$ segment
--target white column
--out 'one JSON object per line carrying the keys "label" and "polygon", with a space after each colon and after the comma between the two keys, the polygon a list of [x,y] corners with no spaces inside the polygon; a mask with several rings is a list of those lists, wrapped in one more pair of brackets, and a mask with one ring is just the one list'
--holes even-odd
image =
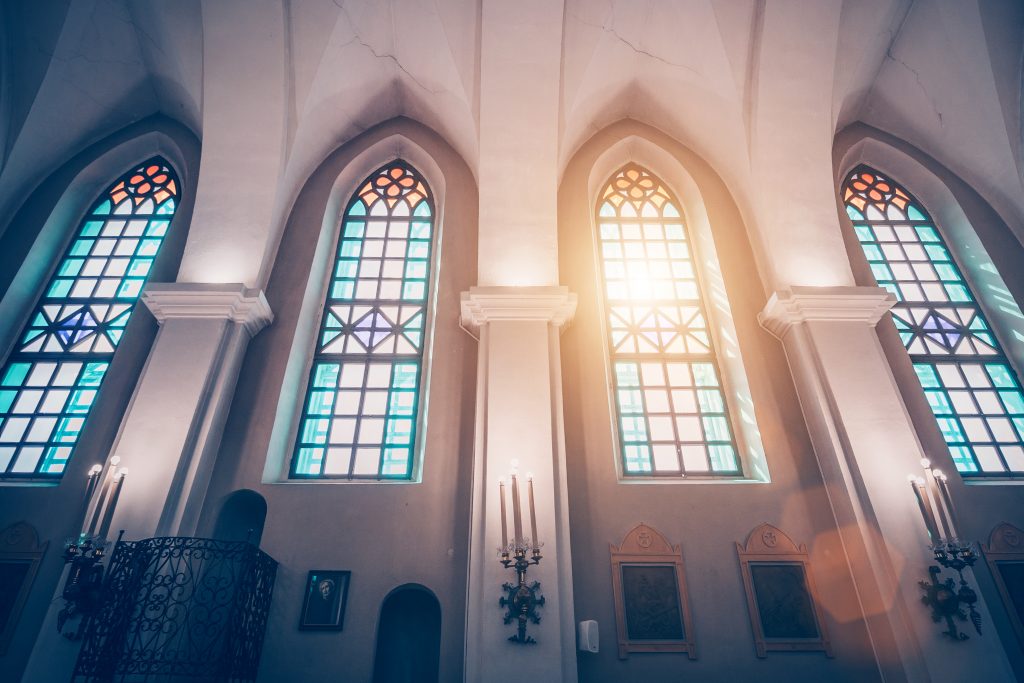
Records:
{"label": "white column", "polygon": [[[874,328],[894,302],[892,295],[877,287],[796,287],[773,294],[760,317],[761,323],[784,344],[827,494],[881,675],[884,681],[933,681],[1012,680],[1013,675],[997,636],[991,632],[958,644],[939,634],[946,626],[931,622],[929,609],[921,604],[918,580],[928,580],[927,567],[934,563],[928,548],[929,540],[915,499],[907,481],[907,474],[920,472],[923,451]],[[992,623],[984,604],[978,604],[986,624]]]}
{"label": "white column", "polygon": [[[462,295],[462,321],[480,332],[467,609],[465,681],[476,683],[520,682],[526,680],[569,683],[577,681],[574,620],[558,334],[574,313],[577,298],[564,287],[476,287]],[[543,622],[529,625],[527,633],[537,639],[535,646],[509,642],[516,624],[503,625],[504,610],[498,604],[504,582],[515,582],[515,572],[499,564],[500,524],[499,478],[507,478],[513,460],[519,460],[519,473],[534,473],[538,536],[543,545],[541,564],[529,568],[528,579],[540,581],[546,603],[539,611]],[[525,534],[530,535],[525,485],[523,493]]]}
{"label": "white column", "polygon": [[[161,325],[110,455],[122,458],[119,466],[128,469],[111,527],[111,539],[123,528],[129,541],[160,535],[193,535],[208,487],[241,363],[249,339],[273,319],[263,293],[237,284],[149,284],[142,298]],[[61,606],[62,576],[22,679],[27,683],[69,679],[80,645],[56,633],[56,616]]]}
{"label": "white column", "polygon": [[272,313],[262,292],[245,288],[242,284],[150,284],[142,299],[162,325],[112,451],[129,470],[111,530],[126,529],[126,538],[134,539],[157,535],[193,535],[209,483],[245,349],[251,337],[272,320]]}

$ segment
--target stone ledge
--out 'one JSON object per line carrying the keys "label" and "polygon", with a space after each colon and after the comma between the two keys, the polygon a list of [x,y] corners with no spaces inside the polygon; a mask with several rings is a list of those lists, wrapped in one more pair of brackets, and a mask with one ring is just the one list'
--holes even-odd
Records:
{"label": "stone ledge", "polygon": [[273,321],[273,314],[262,290],[246,288],[242,283],[153,283],[146,287],[141,298],[160,324],[169,319],[209,319],[226,320],[244,325],[247,332],[253,336]]}
{"label": "stone ledge", "polygon": [[565,287],[559,286],[541,287],[474,287],[460,295],[462,324],[476,328],[491,322],[504,321],[541,321],[548,322],[563,328],[571,321],[576,309],[577,297]]}
{"label": "stone ledge", "polygon": [[881,287],[808,287],[796,286],[773,293],[758,318],[760,325],[781,340],[793,325],[809,322],[854,322],[874,326],[896,302],[894,295]]}

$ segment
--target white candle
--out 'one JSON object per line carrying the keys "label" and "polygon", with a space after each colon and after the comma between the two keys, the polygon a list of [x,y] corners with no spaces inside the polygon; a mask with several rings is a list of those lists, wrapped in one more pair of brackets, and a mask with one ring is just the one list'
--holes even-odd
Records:
{"label": "white candle", "polygon": [[528,496],[530,517],[532,538],[532,546],[533,550],[539,550],[539,545],[535,510],[533,474],[527,473],[528,483]]}
{"label": "white candle", "polygon": [[939,541],[938,533],[933,515],[929,506],[926,500],[927,496],[922,478],[918,477],[911,479],[911,484],[916,496],[922,516],[925,522],[927,530],[931,538],[933,544]]}
{"label": "white candle", "polygon": [[89,506],[98,483],[100,474],[102,470],[101,466],[97,464],[90,468],[87,477],[87,483],[80,512],[83,527],[80,533],[84,532],[85,518],[88,514]]}
{"label": "white candle", "polygon": [[946,475],[940,472],[936,472],[936,477],[944,508],[948,516],[953,538],[960,539],[960,533],[959,522],[951,498],[948,486],[948,481]]}
{"label": "white candle", "polygon": [[935,518],[938,521],[940,530],[947,541],[952,538],[952,531],[942,510],[942,505],[938,486],[932,469],[926,467],[925,474],[925,479],[927,483],[927,487],[928,499]]}
{"label": "white candle", "polygon": [[505,497],[505,484],[502,478],[499,482],[501,529],[501,550],[502,554],[507,554],[508,541],[507,538],[507,515]]}
{"label": "white candle", "polygon": [[107,505],[100,528],[97,534],[100,538],[106,538],[124,481],[126,470],[120,469],[114,476],[113,492]]}
{"label": "white candle", "polygon": [[99,495],[94,506],[89,525],[86,530],[87,535],[95,535],[103,508],[108,498],[116,469],[116,465],[120,462],[120,458],[116,456],[110,459],[106,475]]}
{"label": "white candle", "polygon": [[520,504],[520,499],[517,474],[514,471],[511,476],[511,490],[513,510],[513,519],[514,533],[513,544],[518,548],[521,543],[523,537],[522,530],[522,524]]}

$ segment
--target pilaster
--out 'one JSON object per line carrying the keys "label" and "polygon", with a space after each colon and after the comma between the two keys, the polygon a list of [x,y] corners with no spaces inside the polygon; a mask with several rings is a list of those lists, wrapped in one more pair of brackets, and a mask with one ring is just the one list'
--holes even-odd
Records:
{"label": "pilaster", "polygon": [[112,528],[124,528],[128,538],[162,535],[194,535],[245,350],[251,337],[274,319],[263,293],[237,284],[175,283],[149,285],[142,298],[161,326],[112,452],[129,471]]}
{"label": "pilaster", "polygon": [[1012,674],[997,637],[975,637],[963,643],[948,643],[921,603],[917,581],[927,578],[927,568],[932,562],[925,528],[905,475],[919,471],[923,451],[874,327],[896,300],[884,289],[873,287],[795,287],[773,293],[759,317],[761,324],[784,344],[825,488],[882,680],[891,681],[1011,680]]}
{"label": "pilaster", "polygon": [[[575,636],[559,352],[559,330],[572,319],[577,298],[564,287],[478,287],[462,294],[463,325],[478,330],[480,342],[467,608],[465,680],[493,683],[527,680],[576,681]],[[529,568],[529,579],[540,581],[545,600],[541,625],[530,624],[528,633],[537,640],[537,645],[522,645],[507,641],[515,626],[502,624],[504,610],[498,607],[502,583],[514,580],[514,572],[498,563],[501,524],[497,482],[508,474],[513,460],[518,460],[520,473],[533,472],[539,537],[543,544],[541,564]]]}
{"label": "pilaster", "polygon": [[[244,353],[250,338],[274,319],[263,293],[238,284],[150,283],[141,297],[161,325],[110,454],[118,456],[128,472],[111,526],[112,537],[122,528],[128,540],[165,535],[194,535],[207,490]],[[62,577],[23,676],[24,681],[68,680],[80,644],[71,642],[56,632],[56,617],[62,603],[57,598],[64,583]]]}

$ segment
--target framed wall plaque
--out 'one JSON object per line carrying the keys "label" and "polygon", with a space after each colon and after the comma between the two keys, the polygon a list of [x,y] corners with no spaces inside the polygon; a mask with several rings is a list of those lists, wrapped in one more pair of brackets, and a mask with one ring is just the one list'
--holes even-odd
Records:
{"label": "framed wall plaque", "polygon": [[38,535],[34,527],[25,522],[19,522],[0,531],[0,655],[5,654],[13,635],[29,593],[47,544],[39,544]]}
{"label": "framed wall plaque", "polygon": [[750,532],[745,545],[736,544],[740,561],[757,655],[762,658],[770,651],[824,651],[828,657],[832,656],[831,646],[818,599],[805,545],[797,547],[787,535],[772,525],[764,524]]}
{"label": "framed wall plaque", "polygon": [[620,546],[610,545],[613,593],[615,608],[619,658],[624,659],[633,652],[686,652],[691,660],[697,657],[685,580],[684,566],[680,546],[672,546],[656,529],[640,524],[628,533]]}
{"label": "framed wall plaque", "polygon": [[351,571],[331,570],[312,570],[308,573],[299,627],[302,630],[342,630]]}
{"label": "framed wall plaque", "polygon": [[981,548],[1018,639],[1024,646],[1024,531],[1006,522],[996,525],[990,534],[988,545],[981,544]]}

